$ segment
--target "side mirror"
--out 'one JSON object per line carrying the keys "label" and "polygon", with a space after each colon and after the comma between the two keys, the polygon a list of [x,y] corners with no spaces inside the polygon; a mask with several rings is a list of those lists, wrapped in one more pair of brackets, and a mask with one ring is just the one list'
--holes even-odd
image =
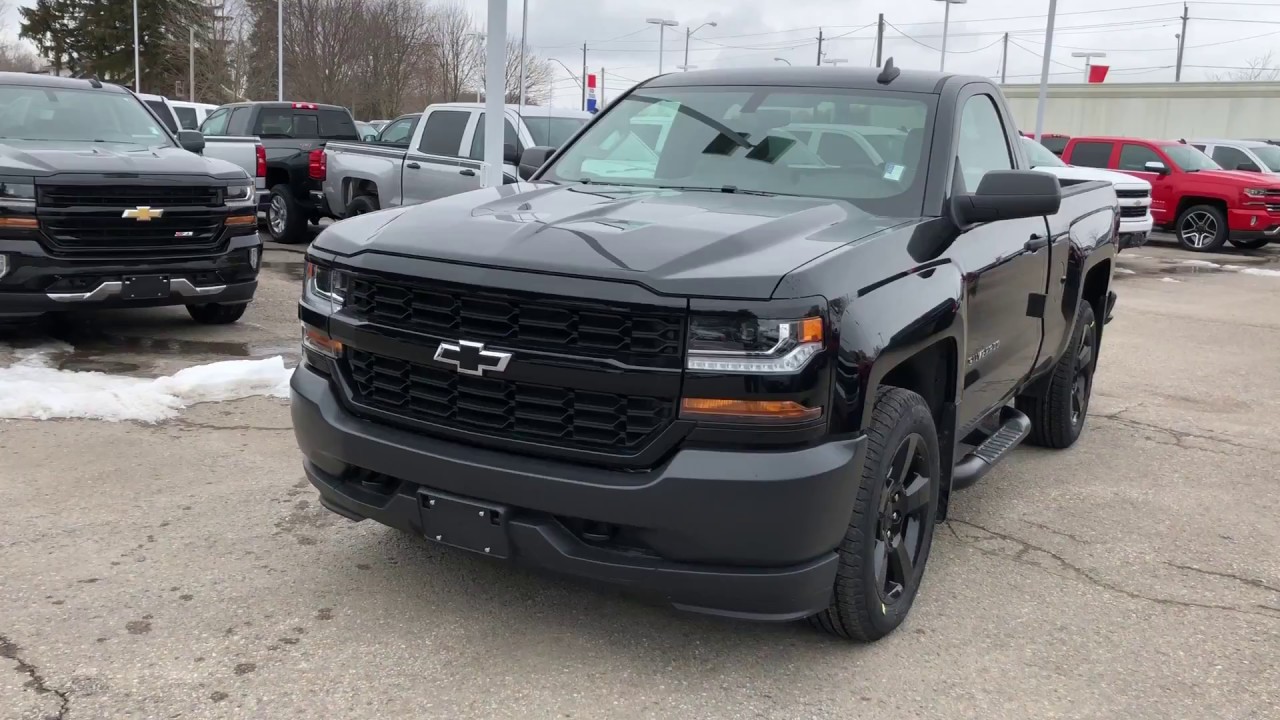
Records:
{"label": "side mirror", "polygon": [[205,140],[204,136],[201,132],[193,130],[180,130],[177,134],[177,139],[181,147],[193,153],[201,154],[205,147]]}
{"label": "side mirror", "polygon": [[1237,164],[1236,170],[1240,171],[1260,173],[1262,168],[1251,162]]}
{"label": "side mirror", "polygon": [[514,165],[519,165],[521,158],[521,154],[516,146],[511,144],[504,144],[503,160],[505,164]]}
{"label": "side mirror", "polygon": [[1035,217],[1055,214],[1060,209],[1062,198],[1061,187],[1056,177],[1047,173],[1025,170],[989,171],[984,175],[976,192],[957,195],[950,200],[953,219],[959,227],[966,228],[979,223]]}
{"label": "side mirror", "polygon": [[1163,162],[1155,161],[1149,161],[1144,164],[1144,171],[1155,173],[1162,175],[1166,175],[1169,171],[1167,167]]}
{"label": "side mirror", "polygon": [[552,147],[542,146],[534,146],[524,150],[519,159],[519,175],[522,180],[528,180],[543,166],[556,149]]}

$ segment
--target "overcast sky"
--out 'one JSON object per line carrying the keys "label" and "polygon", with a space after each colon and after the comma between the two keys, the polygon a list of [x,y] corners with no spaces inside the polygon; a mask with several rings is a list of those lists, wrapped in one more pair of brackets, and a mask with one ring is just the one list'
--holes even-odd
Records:
{"label": "overcast sky", "polygon": [[[826,57],[863,65],[872,65],[878,12],[886,14],[885,53],[903,67],[938,69],[945,4],[936,0],[529,0],[529,43],[538,54],[560,60],[580,74],[583,42],[588,43],[587,61],[593,73],[606,68],[606,95],[658,73],[658,27],[644,23],[648,17],[679,21],[680,27],[666,29],[664,68],[668,73],[684,62],[685,31],[712,20],[718,25],[699,29],[690,44],[690,64],[703,68],[776,64],[775,56],[797,64],[816,64],[818,28],[824,27]],[[1107,82],[1172,82],[1183,3],[1147,0],[1059,0],[1050,82],[1083,81],[1084,59],[1072,57],[1072,52],[1101,51],[1109,55],[1091,62],[1112,66]],[[1038,82],[1049,0],[970,0],[952,7],[945,69],[999,78],[1004,32],[1010,33],[1007,66],[1008,82]],[[1205,80],[1241,67],[1273,50],[1271,67],[1280,67],[1280,0],[1219,1],[1190,2],[1183,80]],[[576,105],[579,89],[567,71],[557,65],[554,105]],[[521,0],[509,0],[509,33],[519,34]],[[483,25],[488,0],[462,0]]]}

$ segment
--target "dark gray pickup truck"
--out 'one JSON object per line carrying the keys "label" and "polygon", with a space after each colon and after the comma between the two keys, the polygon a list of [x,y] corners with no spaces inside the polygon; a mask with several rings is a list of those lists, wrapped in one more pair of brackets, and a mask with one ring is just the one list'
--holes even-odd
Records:
{"label": "dark gray pickup truck", "polygon": [[[310,247],[302,302],[303,362],[292,378],[292,415],[307,474],[327,508],[353,520],[369,519],[469,551],[619,586],[686,610],[750,619],[802,619],[845,638],[874,641],[900,625],[918,594],[935,531],[957,489],[973,484],[1024,440],[1056,449],[1072,446],[1084,428],[1104,324],[1115,301],[1111,283],[1120,214],[1115,192],[1108,183],[1064,181],[1030,169],[1000,89],[984,78],[900,71],[788,68],[686,72],[654,78],[631,89],[559,151],[531,147],[521,159],[527,181],[356,217],[327,228]],[[904,142],[884,156],[859,139],[878,129],[902,132]]]}

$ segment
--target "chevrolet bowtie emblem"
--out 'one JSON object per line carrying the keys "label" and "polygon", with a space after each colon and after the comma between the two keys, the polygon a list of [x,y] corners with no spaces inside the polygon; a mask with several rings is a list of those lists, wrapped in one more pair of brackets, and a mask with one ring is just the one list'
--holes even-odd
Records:
{"label": "chevrolet bowtie emblem", "polygon": [[143,222],[162,217],[165,211],[161,208],[154,209],[149,206],[139,206],[132,209],[128,209],[123,212],[121,217],[134,219]]}

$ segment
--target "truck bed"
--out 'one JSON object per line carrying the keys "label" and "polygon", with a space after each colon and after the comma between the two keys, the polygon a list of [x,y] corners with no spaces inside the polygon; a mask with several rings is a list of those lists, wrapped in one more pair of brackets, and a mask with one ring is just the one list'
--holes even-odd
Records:
{"label": "truck bed", "polygon": [[393,146],[364,143],[330,142],[325,147],[327,174],[322,186],[330,213],[335,217],[343,217],[350,198],[350,187],[361,182],[371,183],[377,186],[382,208],[400,205],[402,194],[402,173],[407,150]]}

